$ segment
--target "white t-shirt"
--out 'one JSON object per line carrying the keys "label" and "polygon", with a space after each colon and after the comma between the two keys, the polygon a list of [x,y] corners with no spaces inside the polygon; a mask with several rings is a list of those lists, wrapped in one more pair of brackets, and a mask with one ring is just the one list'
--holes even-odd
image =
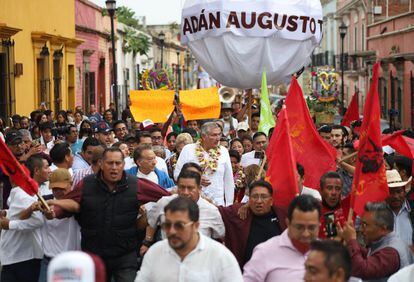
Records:
{"label": "white t-shirt", "polygon": [[159,183],[158,178],[155,172],[153,171],[152,170],[149,174],[145,174],[143,173],[138,169],[136,177],[146,179],[158,185]]}
{"label": "white t-shirt", "polygon": [[[221,120],[224,122],[223,135],[227,137],[228,136],[231,129],[230,123],[230,119],[229,121],[225,121],[224,119]],[[236,119],[232,117],[231,116],[231,120],[233,124],[233,129],[236,130],[238,125],[238,123],[237,119]]]}

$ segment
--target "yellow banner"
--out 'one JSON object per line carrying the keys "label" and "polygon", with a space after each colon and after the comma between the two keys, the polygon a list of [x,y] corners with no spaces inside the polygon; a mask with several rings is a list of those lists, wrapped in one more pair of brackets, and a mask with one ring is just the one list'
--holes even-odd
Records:
{"label": "yellow banner", "polygon": [[135,120],[141,122],[147,119],[151,120],[155,123],[163,123],[167,121],[170,115],[174,109],[174,91],[166,90],[130,90],[131,107],[130,108]]}
{"label": "yellow banner", "polygon": [[184,90],[179,92],[180,98],[181,109],[184,116],[185,120],[195,120],[210,119],[219,118],[221,106],[219,98],[218,90],[215,86],[211,88],[200,89],[192,90]]}

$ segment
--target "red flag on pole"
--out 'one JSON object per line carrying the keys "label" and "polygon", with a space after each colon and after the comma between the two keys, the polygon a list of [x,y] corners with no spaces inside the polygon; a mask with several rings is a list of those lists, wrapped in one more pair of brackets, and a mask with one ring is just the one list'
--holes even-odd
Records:
{"label": "red flag on pole", "polygon": [[273,189],[273,193],[274,203],[278,206],[287,208],[295,196],[299,193],[297,180],[296,167],[296,162],[294,156],[290,135],[289,124],[286,111],[285,105],[279,114],[276,127],[271,139],[266,153],[268,160],[268,168],[266,177],[272,185]]}
{"label": "red flag on pole", "polygon": [[0,168],[2,169],[3,173],[10,177],[11,182],[15,183],[20,187],[28,194],[32,196],[36,195],[38,191],[38,186],[37,182],[32,179],[28,170],[24,165],[21,165],[0,137],[0,149],[1,153],[0,156]]}
{"label": "red flag on pole", "polygon": [[364,116],[361,129],[357,162],[353,181],[351,198],[354,211],[359,215],[363,213],[365,204],[370,201],[382,201],[386,199],[389,193],[388,188],[385,170],[385,166],[383,156],[381,137],[380,122],[380,108],[378,90],[378,81],[380,64],[376,63],[373,68],[373,75],[370,89],[367,95],[364,110]]}
{"label": "red flag on pole", "polygon": [[341,125],[350,127],[351,122],[357,120],[359,120],[359,112],[358,99],[358,95],[359,93],[358,92],[354,94],[350,104],[345,114],[341,123]]}
{"label": "red flag on pole", "polygon": [[287,97],[285,102],[290,126],[290,134],[294,153],[296,161],[304,167],[305,171],[305,185],[312,188],[319,188],[319,181],[321,176],[328,171],[336,171],[336,150],[325,141],[321,137],[316,130],[308,109],[301,89],[295,77],[293,77]]}

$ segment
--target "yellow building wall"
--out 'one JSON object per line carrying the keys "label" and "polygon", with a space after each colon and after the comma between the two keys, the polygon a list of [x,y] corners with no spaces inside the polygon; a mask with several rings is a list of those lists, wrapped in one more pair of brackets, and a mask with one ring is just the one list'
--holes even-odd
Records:
{"label": "yellow building wall", "polygon": [[50,104],[49,108],[55,110],[54,92],[53,69],[53,55],[54,51],[62,49],[63,54],[61,72],[61,109],[74,108],[75,84],[74,70],[75,72],[76,46],[82,42],[75,39],[75,7],[74,0],[0,0],[0,22],[12,27],[23,29],[11,38],[15,41],[15,63],[23,63],[23,75],[16,77],[15,81],[16,113],[23,115],[27,115],[35,109],[39,108],[41,102],[38,96],[37,75],[37,58],[40,58],[40,54],[42,47],[46,44],[49,50],[49,73],[50,81],[49,86]]}

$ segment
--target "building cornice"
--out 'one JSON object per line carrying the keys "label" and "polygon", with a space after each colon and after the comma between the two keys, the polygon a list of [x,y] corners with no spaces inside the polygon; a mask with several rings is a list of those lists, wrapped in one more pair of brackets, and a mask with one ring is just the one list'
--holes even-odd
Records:
{"label": "building cornice", "polygon": [[5,25],[7,24],[1,23],[0,24],[0,39],[7,39],[13,36],[17,33],[21,31],[23,30],[21,29],[12,27]]}
{"label": "building cornice", "polygon": [[34,42],[44,42],[49,41],[53,44],[64,44],[69,47],[76,47],[83,43],[85,41],[75,38],[70,38],[57,35],[51,34],[44,32],[35,31],[31,33],[31,37]]}

